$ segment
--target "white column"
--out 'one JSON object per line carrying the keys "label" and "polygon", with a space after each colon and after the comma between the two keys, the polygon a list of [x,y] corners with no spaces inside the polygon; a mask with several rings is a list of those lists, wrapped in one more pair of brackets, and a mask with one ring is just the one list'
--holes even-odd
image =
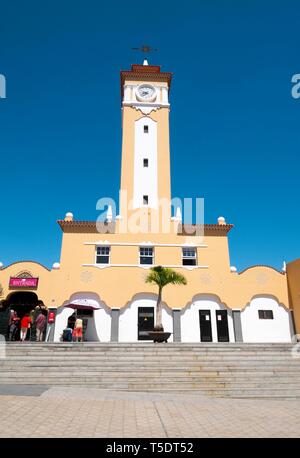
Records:
{"label": "white column", "polygon": [[162,87],[162,103],[168,103],[168,88],[166,87]]}
{"label": "white column", "polygon": [[131,91],[131,86],[127,85],[125,85],[124,88],[124,100],[125,102],[129,102],[130,101]]}

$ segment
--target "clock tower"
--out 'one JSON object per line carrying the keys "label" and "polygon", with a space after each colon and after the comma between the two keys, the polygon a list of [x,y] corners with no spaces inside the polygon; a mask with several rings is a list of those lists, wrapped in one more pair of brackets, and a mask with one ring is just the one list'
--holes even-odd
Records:
{"label": "clock tower", "polygon": [[120,200],[120,217],[129,216],[136,211],[145,212],[149,215],[156,214],[161,218],[161,203],[164,203],[164,218],[171,218],[170,202],[171,198],[170,179],[169,117],[170,108],[169,95],[172,74],[168,72],[161,72],[160,66],[152,66],[145,60],[143,65],[132,65],[130,71],[121,71],[122,124],[122,149],[121,188],[122,196]]}

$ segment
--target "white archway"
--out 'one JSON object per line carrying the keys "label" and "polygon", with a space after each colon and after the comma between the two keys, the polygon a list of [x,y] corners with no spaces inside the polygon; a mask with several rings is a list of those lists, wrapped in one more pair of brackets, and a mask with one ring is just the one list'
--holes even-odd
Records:
{"label": "white archway", "polygon": [[[268,295],[260,295],[252,298],[250,302],[241,312],[241,317],[243,338],[244,342],[291,342],[293,332],[292,319],[290,312],[282,305],[278,301],[275,297]],[[274,318],[259,318],[259,310],[272,312],[268,315]]]}
{"label": "white archway", "polygon": [[92,318],[88,320],[88,324],[86,332],[86,341],[92,341],[109,342],[111,333],[111,311],[96,293],[88,292],[77,292],[70,296],[70,298],[62,304],[59,308],[56,316],[55,325],[54,341],[56,342],[60,341],[63,331],[67,327],[68,319],[75,311],[71,308],[65,306],[72,302],[80,304],[84,304],[85,302],[94,308]]}
{"label": "white archway", "polygon": [[[154,319],[156,315],[156,305],[157,297],[155,294],[141,293],[134,296],[130,302],[120,310],[119,325],[119,342],[142,342],[138,340],[138,307],[154,307]],[[165,331],[172,333],[169,339],[171,343],[173,340],[173,322],[172,311],[163,303],[162,314],[162,321]],[[144,343],[148,341],[141,341]]]}
{"label": "white archway", "polygon": [[235,342],[233,323],[232,314],[232,310],[225,306],[217,296],[208,294],[200,294],[193,297],[192,301],[181,311],[181,342],[200,342],[200,327],[199,310],[210,310],[211,316],[212,338],[212,342],[218,342],[217,326],[216,311],[221,310],[227,310],[229,341],[231,342]]}

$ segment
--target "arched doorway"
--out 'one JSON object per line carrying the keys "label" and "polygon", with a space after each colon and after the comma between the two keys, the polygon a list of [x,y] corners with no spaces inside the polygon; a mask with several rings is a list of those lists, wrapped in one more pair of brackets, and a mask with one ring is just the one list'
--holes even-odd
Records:
{"label": "arched doorway", "polygon": [[193,297],[192,301],[181,311],[181,342],[235,342],[233,323],[232,312],[226,305],[222,303],[218,296],[211,294],[200,294]]}
{"label": "arched doorway", "polygon": [[[119,342],[152,342],[148,335],[149,331],[153,330],[153,326],[155,322],[157,295],[149,293],[138,293],[120,310],[119,327]],[[172,313],[167,304],[163,303],[162,310],[162,322],[165,330],[172,333],[169,342],[173,342],[173,322]]]}
{"label": "arched doorway", "polygon": [[69,299],[62,304],[58,309],[55,322],[54,342],[62,341],[63,333],[66,328],[72,328],[74,325],[74,321],[77,317],[83,320],[83,341],[96,342],[110,342],[111,324],[111,315],[110,310],[96,293],[83,291],[72,294]]}
{"label": "arched doorway", "polygon": [[[9,322],[12,309],[17,315],[20,320],[24,317],[25,314],[30,313],[33,323],[27,336],[27,340],[35,341],[36,339],[35,319],[42,309],[44,309],[44,305],[42,301],[38,299],[38,297],[36,293],[28,291],[18,291],[10,294],[4,302],[1,310],[0,319],[0,327],[3,334],[7,340],[9,336]],[[19,328],[15,336],[15,339],[18,340],[19,336]]]}
{"label": "arched doorway", "polygon": [[289,310],[281,304],[277,298],[271,295],[255,295],[242,311],[241,314],[241,318],[243,337],[244,342],[262,342],[271,343],[292,342],[293,331],[292,318]]}

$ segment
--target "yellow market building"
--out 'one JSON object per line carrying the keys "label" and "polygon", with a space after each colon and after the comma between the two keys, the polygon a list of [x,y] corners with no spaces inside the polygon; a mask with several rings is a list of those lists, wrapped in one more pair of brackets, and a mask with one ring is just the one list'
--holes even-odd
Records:
{"label": "yellow market building", "polygon": [[[108,207],[105,221],[81,221],[74,218],[72,213],[67,213],[64,219],[58,221],[62,233],[61,260],[50,269],[34,261],[16,262],[0,269],[1,332],[6,333],[8,311],[13,308],[20,314],[25,310],[31,310],[41,300],[49,310],[55,311],[55,321],[47,335],[48,340],[60,341],[74,306],[85,321],[85,341],[135,342],[148,340],[147,332],[153,328],[157,290],[144,282],[150,267],[154,265],[168,266],[184,274],[187,280],[187,286],[167,286],[163,295],[163,323],[165,330],[172,333],[169,341],[184,342],[218,341],[225,342],[290,342],[295,332],[293,305],[289,292],[286,272],[259,265],[250,267],[241,272],[230,266],[228,235],[233,226],[220,217],[212,224],[183,224],[181,206],[171,212],[171,188],[169,134],[169,96],[172,74],[144,61],[144,65],[132,65],[130,71],[121,71],[122,115],[122,157],[119,211],[117,215]],[[297,314],[296,329],[300,327],[300,314]]]}

